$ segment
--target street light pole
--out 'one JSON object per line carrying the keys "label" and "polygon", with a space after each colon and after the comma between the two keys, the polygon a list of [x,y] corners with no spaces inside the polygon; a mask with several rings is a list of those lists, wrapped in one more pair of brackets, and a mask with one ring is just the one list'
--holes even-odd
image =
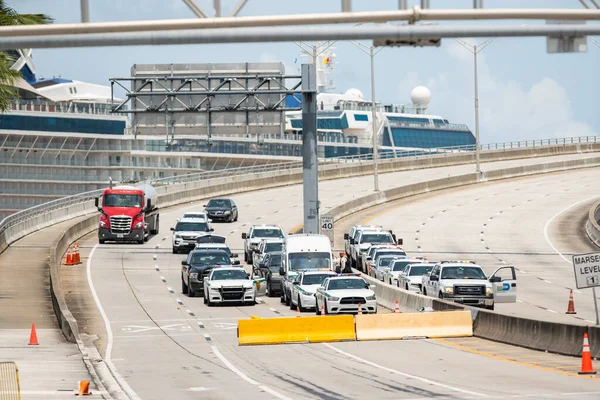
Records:
{"label": "street light pole", "polygon": [[374,172],[374,191],[379,191],[378,172],[378,149],[377,120],[375,96],[375,82],[374,53],[374,48],[372,45],[370,48],[371,82],[372,111],[372,140],[373,150]]}
{"label": "street light pole", "polygon": [[477,59],[477,46],[475,45],[473,46],[474,62],[474,86],[475,98],[474,102],[475,112],[475,120],[476,142],[476,172],[479,177],[481,172],[480,167],[480,147],[479,124],[479,118],[478,95],[478,82]]}

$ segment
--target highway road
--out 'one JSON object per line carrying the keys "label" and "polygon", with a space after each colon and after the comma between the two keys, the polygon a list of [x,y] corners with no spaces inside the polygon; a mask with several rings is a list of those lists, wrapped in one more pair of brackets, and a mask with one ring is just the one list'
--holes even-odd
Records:
{"label": "highway road", "polygon": [[[383,225],[392,229],[404,240],[406,251],[434,260],[475,260],[490,274],[499,266],[513,265],[517,268],[518,290],[518,302],[514,304],[498,304],[496,310],[504,313],[545,320],[587,324],[595,323],[592,290],[576,290],[571,255],[599,251],[585,236],[583,228],[590,207],[600,196],[597,183],[600,179],[600,169],[595,168],[491,183],[454,189],[376,207],[345,219],[343,226],[359,223]],[[566,315],[569,297],[569,289],[573,289],[577,315]]]}
{"label": "highway road", "polygon": [[[207,308],[200,298],[187,298],[180,293],[180,267],[184,256],[171,254],[171,235],[168,229],[184,211],[202,210],[202,201],[166,210],[161,213],[161,233],[144,245],[97,245],[96,234],[87,236],[80,244],[89,255],[87,266],[95,292],[110,326],[112,337],[99,331],[101,353],[115,365],[124,379],[142,399],[199,398],[219,399],[240,398],[298,398],[349,399],[370,397],[380,399],[452,398],[563,398],[577,393],[579,398],[594,399],[600,397],[600,382],[572,375],[559,368],[536,368],[531,364],[468,351],[447,341],[400,341],[243,347],[237,345],[235,325],[238,319],[252,316],[269,317],[296,315],[273,298],[265,298],[256,306]],[[254,223],[278,223],[288,232],[302,222],[301,186],[291,186],[232,196],[240,208],[240,222],[229,224],[214,224],[216,233],[226,235],[232,249],[241,254],[242,244],[241,235]],[[327,208],[371,192],[372,176],[320,183],[321,200]],[[403,172],[381,175],[381,189],[443,176],[471,172],[473,165]],[[413,220],[412,216],[395,214],[384,219],[385,226],[404,232],[412,232],[404,222]],[[484,165],[487,169],[537,162],[531,159]],[[421,234],[422,250],[428,249],[438,232]],[[583,170],[568,174],[587,174],[586,183],[597,177],[598,170]],[[468,218],[479,216],[479,207],[465,207]],[[513,204],[508,198],[521,190],[514,190],[504,196],[508,208]],[[495,233],[485,237],[491,249],[495,244]],[[572,157],[592,157],[587,155],[546,158],[543,162]],[[524,349],[508,348],[504,350],[524,354]],[[573,359],[559,357],[561,362],[572,363]],[[458,228],[456,222],[453,228],[462,234],[464,228]],[[482,185],[482,190],[496,184]],[[498,184],[515,184],[515,180]]]}

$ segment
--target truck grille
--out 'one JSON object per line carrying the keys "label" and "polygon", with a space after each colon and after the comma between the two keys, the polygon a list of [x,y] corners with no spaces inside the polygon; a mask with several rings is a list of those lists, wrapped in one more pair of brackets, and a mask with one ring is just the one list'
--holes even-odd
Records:
{"label": "truck grille", "polygon": [[224,301],[225,300],[242,300],[245,292],[243,287],[223,287],[220,289],[220,293]]}
{"label": "truck grille", "polygon": [[131,229],[132,217],[124,216],[110,216],[110,223],[111,233],[116,234],[129,234]]}
{"label": "truck grille", "polygon": [[454,290],[455,295],[459,295],[459,296],[463,295],[472,296],[480,296],[485,295],[485,286],[456,286],[455,285]]}
{"label": "truck grille", "polygon": [[366,303],[365,298],[361,297],[345,297],[340,300],[340,304],[364,304]]}
{"label": "truck grille", "polygon": [[183,235],[181,236],[183,240],[196,240],[197,238],[197,236],[189,236]]}

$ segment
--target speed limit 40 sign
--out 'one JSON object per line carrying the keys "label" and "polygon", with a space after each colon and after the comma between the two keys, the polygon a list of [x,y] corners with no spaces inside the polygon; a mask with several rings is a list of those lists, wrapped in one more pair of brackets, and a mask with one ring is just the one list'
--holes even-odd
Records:
{"label": "speed limit 40 sign", "polygon": [[333,214],[322,214],[320,217],[320,230],[321,234],[326,235],[330,240],[332,247],[334,242],[334,218]]}

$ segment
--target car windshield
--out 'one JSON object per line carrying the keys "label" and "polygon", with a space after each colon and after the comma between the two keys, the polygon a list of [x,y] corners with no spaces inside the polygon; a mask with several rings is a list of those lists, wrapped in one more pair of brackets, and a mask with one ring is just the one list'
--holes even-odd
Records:
{"label": "car windshield", "polygon": [[201,236],[196,239],[197,244],[198,243],[205,244],[209,243],[218,244],[223,244],[226,242],[226,238],[222,236],[204,235],[206,236]]}
{"label": "car windshield", "polygon": [[356,289],[366,289],[370,286],[362,279],[348,278],[346,279],[334,279],[329,282],[328,290],[335,290]]}
{"label": "car windshield", "polygon": [[207,207],[218,207],[225,208],[230,207],[230,201],[225,199],[213,199],[208,202]]}
{"label": "car windshield", "polygon": [[209,265],[231,265],[231,261],[229,256],[224,253],[207,253],[203,254],[194,254],[191,260],[191,264],[196,266]]}
{"label": "car windshield", "polygon": [[280,229],[272,228],[257,228],[259,229],[254,229],[251,237],[272,238],[283,238],[283,234],[281,230]]}
{"label": "car windshield", "polygon": [[382,257],[378,259],[378,266],[382,267],[386,267],[390,265],[391,261],[393,261],[393,257]]}
{"label": "car windshield", "polygon": [[331,274],[308,274],[303,276],[302,285],[321,285],[325,278],[326,278],[333,275]]}
{"label": "car windshield", "polygon": [[267,243],[265,247],[264,253],[274,252],[278,251],[282,251],[282,248],[283,244],[281,243]]}
{"label": "car windshield", "polygon": [[198,231],[207,232],[208,230],[208,225],[207,223],[199,222],[179,222],[176,226],[175,231]]}
{"label": "car windshield", "polygon": [[361,242],[362,243],[393,243],[393,239],[389,233],[387,234],[382,233],[380,234],[366,234],[362,235]]}
{"label": "car windshield", "polygon": [[229,247],[225,246],[221,247],[222,246],[216,247],[202,247],[202,244],[196,246],[197,249],[212,250],[220,250],[225,251],[230,257],[231,255],[231,251]]}
{"label": "car windshield", "polygon": [[105,207],[142,207],[142,195],[124,194],[107,194],[104,196],[103,205]]}
{"label": "car windshield", "polygon": [[288,257],[289,259],[289,269],[295,271],[303,270],[305,269],[309,270],[314,269],[329,269],[331,265],[331,254],[327,252],[305,252],[301,253],[290,253]]}
{"label": "car windshield", "polygon": [[206,214],[204,213],[185,213],[182,218],[195,218],[206,219]]}
{"label": "car windshield", "polygon": [[395,271],[402,271],[406,266],[407,265],[411,263],[411,261],[396,261],[393,263],[392,270]]}
{"label": "car windshield", "polygon": [[272,255],[270,259],[269,269],[272,271],[274,270],[278,272],[281,265],[281,255]]}
{"label": "car windshield", "polygon": [[232,280],[247,279],[247,275],[246,271],[242,268],[234,270],[226,270],[214,270],[212,276],[212,280]]}
{"label": "car windshield", "polygon": [[394,256],[398,257],[402,256],[406,256],[406,254],[403,250],[395,249],[392,249],[388,250],[381,250],[377,252],[376,257],[378,260],[380,257],[389,256]]}
{"label": "car windshield", "polygon": [[487,279],[484,273],[480,267],[457,266],[455,267],[445,267],[442,269],[441,278],[444,279]]}
{"label": "car windshield", "polygon": [[433,266],[412,266],[409,275],[412,276],[420,276],[424,275],[428,273],[432,270]]}

